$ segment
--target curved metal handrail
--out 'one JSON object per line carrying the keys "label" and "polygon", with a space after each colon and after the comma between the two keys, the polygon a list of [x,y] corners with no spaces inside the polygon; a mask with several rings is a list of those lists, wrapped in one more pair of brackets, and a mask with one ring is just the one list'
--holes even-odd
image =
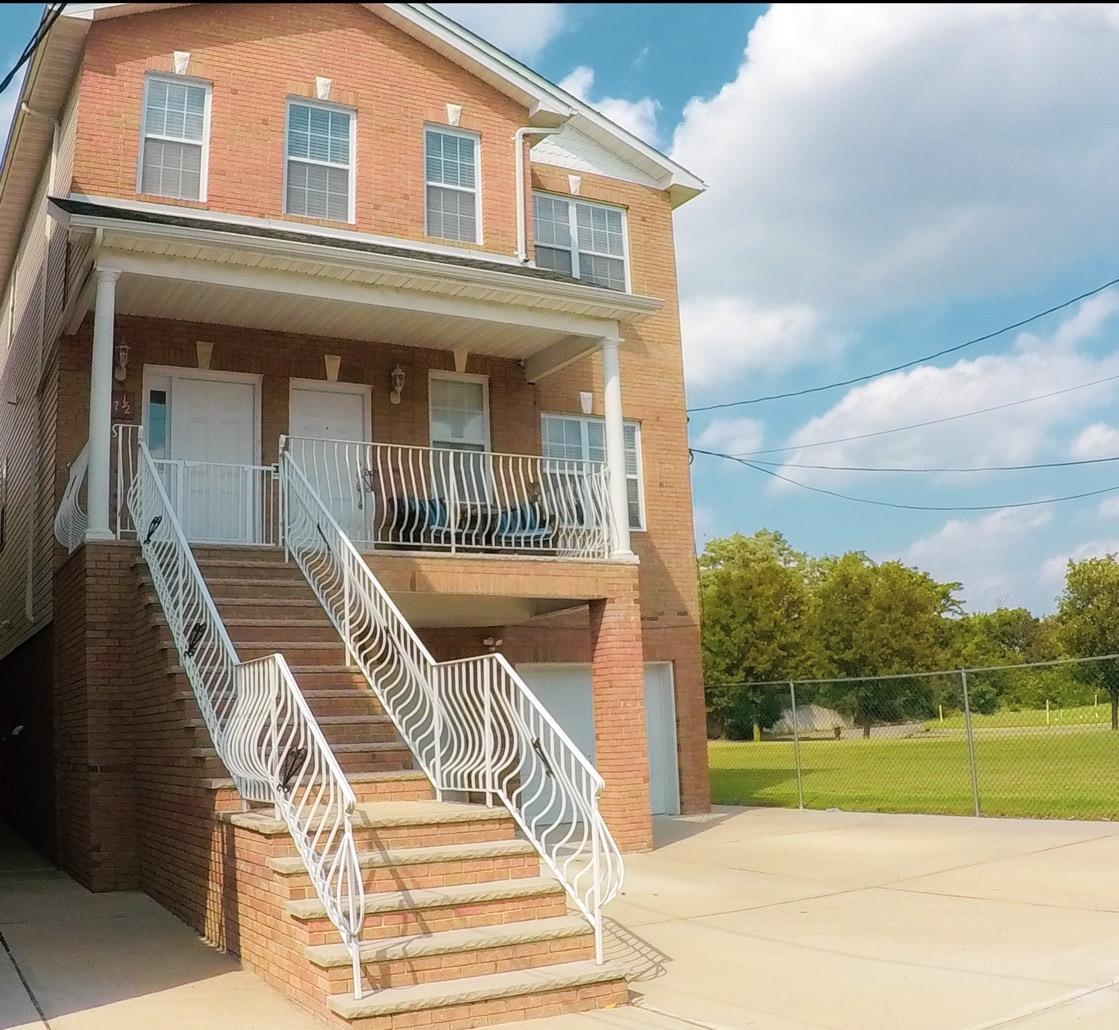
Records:
{"label": "curved metal handrail", "polygon": [[53,529],[56,540],[68,549],[68,553],[73,553],[84,541],[88,520],[81,503],[81,489],[84,484],[88,468],[88,441],[69,467],[68,480],[54,520]]}

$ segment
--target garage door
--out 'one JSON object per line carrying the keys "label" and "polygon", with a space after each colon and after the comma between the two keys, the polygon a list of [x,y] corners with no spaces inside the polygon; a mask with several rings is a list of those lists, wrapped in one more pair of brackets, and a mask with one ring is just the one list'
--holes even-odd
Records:
{"label": "garage door", "polygon": [[[650,769],[650,795],[653,814],[676,814],[679,807],[674,701],[671,664],[651,663],[645,666],[645,700]],[[595,739],[590,665],[584,664],[528,664],[518,666],[518,671],[548,711],[593,764],[595,757]]]}

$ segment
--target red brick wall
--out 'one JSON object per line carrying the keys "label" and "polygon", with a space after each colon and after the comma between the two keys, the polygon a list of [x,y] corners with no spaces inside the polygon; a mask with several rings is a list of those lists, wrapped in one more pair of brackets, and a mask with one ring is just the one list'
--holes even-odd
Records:
{"label": "red brick wall", "polygon": [[[460,128],[479,133],[483,191],[483,249],[510,255],[515,252],[514,130],[527,120],[524,108],[357,4],[209,4],[99,21],[91,27],[81,73],[74,189],[92,195],[136,197],[140,115],[145,71],[171,72],[173,51],[190,52],[189,75],[212,83],[212,120],[207,201],[200,207],[258,217],[283,218],[283,153],[287,97],[314,98],[316,75],[332,79],[331,101],[356,110],[356,230],[407,239],[425,240],[423,136],[424,123],[446,124],[448,103],[462,105]],[[145,194],[147,201],[187,204]]]}

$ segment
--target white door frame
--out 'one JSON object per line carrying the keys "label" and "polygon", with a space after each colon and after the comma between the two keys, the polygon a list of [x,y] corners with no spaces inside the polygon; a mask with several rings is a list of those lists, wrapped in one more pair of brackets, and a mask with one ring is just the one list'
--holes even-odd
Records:
{"label": "white door frame", "polygon": [[292,424],[292,412],[295,390],[304,390],[314,392],[330,392],[355,395],[363,396],[363,424],[364,440],[348,442],[372,442],[372,406],[371,385],[347,382],[333,382],[292,377],[289,381],[288,425],[289,435]]}
{"label": "white door frame", "polygon": [[[174,392],[173,381],[177,378],[190,378],[214,381],[245,383],[253,385],[254,402],[253,423],[253,464],[261,465],[261,400],[263,376],[259,374],[196,369],[185,366],[145,365],[143,369],[142,386],[143,395],[141,416],[142,422],[146,427],[149,419],[149,406],[150,378],[163,375],[172,381],[170,404],[174,405]],[[172,422],[170,410],[168,410],[167,426],[169,433]]]}
{"label": "white door frame", "polygon": [[[676,716],[677,712],[674,672],[674,663],[670,661],[643,662],[643,675],[648,673],[653,668],[667,668],[667,675],[669,710],[669,717],[666,729],[669,738],[667,750],[672,759],[672,775],[669,779],[671,786],[669,801],[669,814],[679,814],[681,810],[679,767],[679,751]],[[653,760],[652,752],[647,749],[650,768]],[[648,720],[649,709],[646,703],[646,716]]]}

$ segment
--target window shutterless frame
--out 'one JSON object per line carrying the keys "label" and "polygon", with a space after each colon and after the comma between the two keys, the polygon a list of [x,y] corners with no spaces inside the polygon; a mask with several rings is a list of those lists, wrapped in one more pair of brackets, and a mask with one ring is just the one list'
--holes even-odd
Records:
{"label": "window shutterless frame", "polygon": [[[212,105],[212,84],[208,81],[186,76],[157,73],[148,73],[144,80],[136,174],[136,193],[145,195],[162,196],[206,202],[208,185],[208,165],[210,145]],[[149,140],[153,142],[197,146],[201,148],[200,164],[199,193],[198,197],[184,197],[180,195],[145,192],[143,188],[143,177],[145,150]],[[201,140],[191,140],[185,137],[147,132],[150,90],[153,83],[160,83],[204,91],[204,104]]]}
{"label": "window shutterless frame", "polygon": [[[593,424],[605,428],[605,420],[599,417],[550,412],[541,413],[541,453],[544,458],[570,459],[574,456],[565,452],[548,454],[548,439],[547,428],[549,421],[579,426],[579,460],[590,460],[589,426]],[[628,471],[629,450],[627,446],[627,467],[626,480],[634,482],[636,487],[635,494],[637,520],[630,523],[631,532],[642,532],[646,530],[646,509],[645,505],[643,461],[640,422],[626,419],[623,424],[627,434],[632,430],[634,442],[633,454],[634,462],[634,472]],[[627,508],[628,504],[628,489],[627,485]]]}
{"label": "window shutterless frame", "polygon": [[[483,222],[481,153],[480,137],[478,133],[437,124],[425,124],[423,131],[424,232],[427,237],[481,245],[484,239]],[[432,134],[467,140],[473,142],[475,180],[473,190],[450,183],[431,179],[428,175],[428,156],[429,138]],[[438,235],[431,232],[432,211],[430,210],[429,189],[433,187],[463,194],[473,193],[474,203],[475,237],[471,239]]]}
{"label": "window shutterless frame", "polygon": [[[624,274],[624,292],[632,292],[630,273],[630,255],[628,239],[628,213],[624,207],[583,200],[577,197],[534,191],[534,224],[536,217],[536,198],[546,199],[556,205],[566,206],[569,243],[567,247],[551,242],[545,242],[539,239],[539,234],[535,232],[534,247],[555,251],[562,251],[570,255],[571,275],[577,279],[589,279],[588,269],[580,267],[580,257],[584,256],[583,265],[589,264],[586,258],[599,257],[622,261]],[[579,232],[579,209],[592,213],[596,211],[616,213],[620,219],[622,250],[621,255],[580,247]]]}
{"label": "window shutterless frame", "polygon": [[[295,214],[300,217],[318,217],[289,211],[288,204],[288,193],[290,168],[293,161],[306,166],[333,169],[346,169],[348,173],[347,215],[345,219],[336,219],[324,216],[323,221],[343,221],[350,225],[356,223],[356,143],[357,123],[355,110],[342,105],[290,95],[285,102],[285,125],[283,145],[282,206],[283,214]],[[348,164],[326,160],[322,161],[308,158],[291,157],[289,153],[291,133],[292,107],[302,107],[346,116],[349,120],[349,141]]]}
{"label": "window shutterless frame", "polygon": [[483,452],[491,452],[492,446],[489,388],[489,377],[485,375],[434,370],[429,370],[429,443],[434,448],[453,446],[453,441],[438,440],[434,437],[432,423],[434,392],[431,385],[436,382],[457,382],[480,384],[483,404],[482,413],[484,424],[484,440],[470,442],[483,446]]}

